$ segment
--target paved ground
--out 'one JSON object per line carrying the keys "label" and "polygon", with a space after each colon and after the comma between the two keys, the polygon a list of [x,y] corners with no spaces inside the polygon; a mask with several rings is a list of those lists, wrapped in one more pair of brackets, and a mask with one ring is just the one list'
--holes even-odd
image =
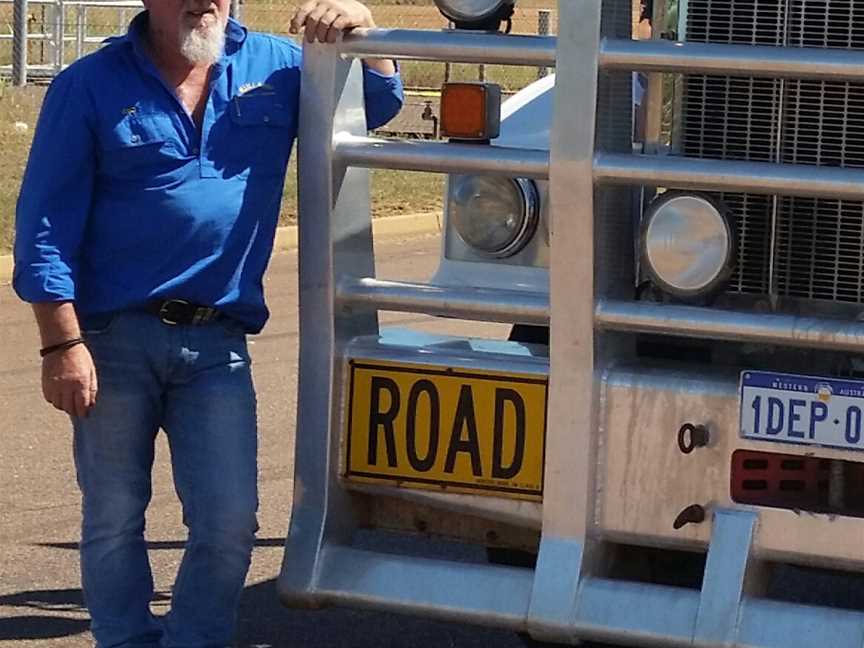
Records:
{"label": "paved ground", "polygon": [[[92,644],[79,585],[76,544],[79,536],[79,499],[72,469],[68,420],[41,401],[39,382],[38,341],[29,308],[17,301],[8,285],[0,285],[0,540],[0,648],[83,648]],[[274,580],[281,564],[283,539],[287,531],[292,493],[292,460],[297,361],[296,253],[285,253],[275,257],[266,281],[273,317],[263,333],[253,339],[251,346],[260,404],[260,432],[261,530],[242,604],[238,648],[481,648],[519,648],[523,643],[511,633],[381,614],[332,609],[315,612],[285,610],[277,601]],[[154,481],[154,495],[148,518],[148,536],[158,595],[154,605],[157,612],[166,612],[185,534],[170,478],[165,441],[160,438]],[[806,570],[787,568],[776,572],[770,589],[772,598],[864,610],[864,575],[808,574]],[[439,246],[438,237],[386,241],[379,250],[379,277],[393,279],[425,279],[434,270]],[[441,332],[452,330],[458,323],[406,315],[394,315],[383,319]],[[483,334],[503,336],[507,327],[488,325]]]}
{"label": "paved ground", "polygon": [[[68,421],[40,399],[38,342],[29,308],[19,303],[7,284],[0,287],[0,529],[0,648],[50,647],[81,648],[92,645],[78,582],[77,552],[79,500],[72,467]],[[253,339],[252,352],[260,403],[261,529],[241,613],[240,643],[242,647],[370,648],[419,646],[426,648],[455,648],[489,646],[516,648],[522,643],[512,634],[381,614],[328,610],[318,612],[288,611],[276,601],[274,580],[279,568],[289,518],[292,487],[292,450],[296,385],[296,253],[286,253],[275,257],[266,281],[273,317],[263,333]],[[154,482],[154,495],[148,518],[148,536],[158,595],[154,608],[161,612],[167,610],[171,584],[180,559],[184,532],[168,469],[166,444],[160,439]],[[435,267],[439,239],[431,238],[389,241],[381,249],[380,277],[424,279]],[[403,315],[389,318],[423,325],[422,319]]]}

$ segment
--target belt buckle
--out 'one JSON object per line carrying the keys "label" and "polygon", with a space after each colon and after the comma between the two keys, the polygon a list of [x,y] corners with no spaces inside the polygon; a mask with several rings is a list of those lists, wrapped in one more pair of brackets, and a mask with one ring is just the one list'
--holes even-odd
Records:
{"label": "belt buckle", "polygon": [[169,312],[173,306],[187,307],[191,304],[188,301],[180,299],[166,300],[161,306],[158,315],[161,322],[170,326],[177,326],[180,322],[172,318]]}

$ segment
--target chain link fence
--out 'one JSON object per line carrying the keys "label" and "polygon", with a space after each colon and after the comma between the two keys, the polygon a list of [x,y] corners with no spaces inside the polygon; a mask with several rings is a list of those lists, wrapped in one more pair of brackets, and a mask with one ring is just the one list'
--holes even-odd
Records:
{"label": "chain link fence", "polygon": [[[406,87],[419,90],[438,89],[445,80],[483,80],[498,83],[505,92],[517,91],[547,72],[541,70],[510,66],[447,65],[438,63],[416,62],[405,62],[402,66],[402,72]],[[447,22],[438,11],[432,0],[366,0],[377,22],[380,27],[415,29],[442,29],[448,26]],[[283,34],[287,29],[287,22],[297,3],[289,0],[246,0],[240,4],[243,21],[252,28]],[[519,0],[512,22],[512,33],[529,34],[553,34],[557,32],[557,0]]]}
{"label": "chain link fence", "polygon": [[[0,71],[9,77],[13,72],[12,63],[26,55],[26,76],[31,80],[49,79],[74,60],[96,49],[105,38],[124,32],[129,21],[141,8],[141,3],[135,0],[0,0]],[[499,66],[453,65],[419,62],[406,62],[403,67],[403,76],[407,87],[414,89],[438,88],[446,80],[485,80],[500,84],[505,92],[518,90],[544,74],[546,70]],[[425,29],[438,29],[448,27],[431,0],[369,0],[369,4],[379,25],[383,27]],[[298,3],[294,0],[235,0],[232,4],[239,12],[242,21],[252,29],[286,35],[290,17]],[[512,23],[512,32],[526,34],[555,34],[557,27],[556,0],[524,0],[518,4]],[[20,29],[26,25],[26,48],[21,38],[16,39],[16,17]]]}

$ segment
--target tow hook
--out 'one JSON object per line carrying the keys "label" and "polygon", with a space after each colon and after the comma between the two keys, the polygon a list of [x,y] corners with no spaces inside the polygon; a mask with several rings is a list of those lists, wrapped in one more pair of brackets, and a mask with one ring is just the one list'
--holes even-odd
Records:
{"label": "tow hook", "polygon": [[678,446],[681,452],[685,454],[690,454],[696,447],[704,447],[709,443],[710,435],[707,427],[703,425],[695,425],[691,423],[686,423],[679,429],[677,438]]}
{"label": "tow hook", "polygon": [[696,524],[702,523],[706,518],[706,511],[704,507],[697,504],[693,504],[683,509],[678,515],[673,523],[673,529],[678,530],[691,523]]}

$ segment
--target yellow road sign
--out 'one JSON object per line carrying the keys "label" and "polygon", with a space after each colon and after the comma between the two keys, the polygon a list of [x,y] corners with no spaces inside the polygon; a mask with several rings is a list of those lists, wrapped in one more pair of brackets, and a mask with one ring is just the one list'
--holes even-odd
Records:
{"label": "yellow road sign", "polygon": [[355,359],[350,362],[347,414],[345,477],[349,479],[397,486],[477,493],[513,498],[538,500],[542,498],[548,378],[529,374],[500,374],[483,371],[370,361]]}

